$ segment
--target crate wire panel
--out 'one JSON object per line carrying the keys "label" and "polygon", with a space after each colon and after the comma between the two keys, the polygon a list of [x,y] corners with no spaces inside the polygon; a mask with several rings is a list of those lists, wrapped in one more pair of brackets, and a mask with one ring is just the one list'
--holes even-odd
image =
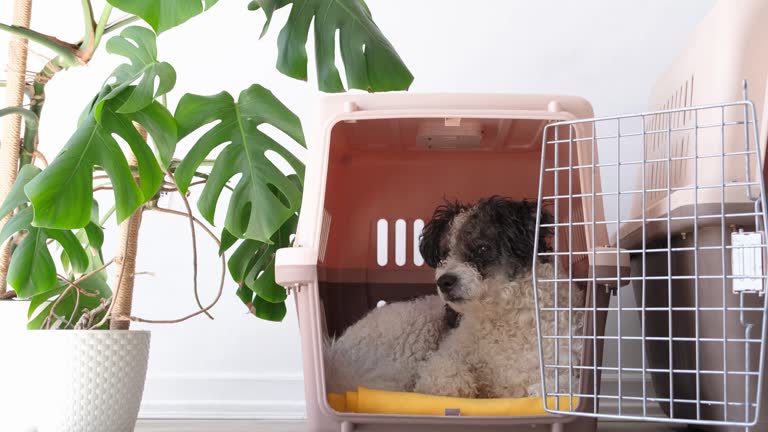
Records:
{"label": "crate wire panel", "polygon": [[[762,391],[767,302],[766,288],[766,207],[755,108],[745,97],[745,101],[656,111],[637,114],[552,123],[544,129],[538,205],[553,214],[553,223],[536,222],[538,227],[552,230],[551,250],[537,252],[535,261],[553,261],[556,275],[548,280],[534,272],[542,386],[545,396],[567,396],[594,401],[592,412],[579,412],[557,400],[544,406],[548,412],[606,418],[728,426],[752,426],[758,421]],[[560,353],[563,343],[570,348],[577,339],[589,340],[596,359],[598,346],[604,346],[606,357],[612,357],[615,364],[578,364],[571,355],[545,359],[543,352],[554,344],[554,353]],[[574,334],[571,324],[581,312],[594,319],[597,313],[611,312],[616,318],[615,334]],[[594,233],[587,251],[571,246],[574,234],[585,231],[593,234],[598,225],[608,226],[610,245],[595,244]],[[598,383],[588,387],[574,384],[581,370],[590,369],[596,381],[599,371],[616,378],[615,387],[597,393]],[[582,176],[600,177],[602,188],[572,193],[572,179]],[[579,284],[589,284],[592,299],[582,306],[570,301]],[[612,290],[616,301],[606,308],[596,306],[595,290]],[[589,274],[575,274],[569,264],[577,254],[588,258]],[[604,205],[605,219],[587,218],[580,222],[571,216],[578,210],[593,216],[598,205]],[[576,138],[575,130],[592,130],[591,136]],[[592,158],[577,158],[586,149]],[[568,172],[565,184],[558,174]],[[556,325],[542,325],[551,318]]]}

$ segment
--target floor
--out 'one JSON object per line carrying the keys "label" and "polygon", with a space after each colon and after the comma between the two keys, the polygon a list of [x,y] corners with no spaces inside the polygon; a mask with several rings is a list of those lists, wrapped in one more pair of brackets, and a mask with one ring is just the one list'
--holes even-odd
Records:
{"label": "floor", "polygon": [[[301,421],[274,421],[252,420],[139,420],[135,432],[142,432],[265,432],[302,432],[306,430],[305,423]],[[655,423],[640,423],[602,422],[598,428],[599,432],[676,432],[686,429],[674,428]]]}

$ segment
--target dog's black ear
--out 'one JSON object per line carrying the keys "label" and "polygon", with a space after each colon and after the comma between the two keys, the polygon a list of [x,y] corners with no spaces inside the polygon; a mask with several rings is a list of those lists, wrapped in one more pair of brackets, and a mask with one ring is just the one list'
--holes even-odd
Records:
{"label": "dog's black ear", "polygon": [[467,208],[467,206],[458,202],[446,202],[436,208],[430,221],[424,227],[420,236],[419,250],[425,262],[431,267],[435,268],[443,258],[441,255],[440,244],[443,237],[446,233],[454,217]]}
{"label": "dog's black ear", "polygon": [[[503,228],[501,238],[505,249],[521,263],[526,266],[532,264],[534,249],[541,253],[548,250],[547,240],[551,232],[551,228],[545,227],[540,228],[539,242],[537,246],[534,246],[536,230],[536,218],[538,209],[536,202],[518,201],[500,197],[490,197],[489,201],[490,207],[494,213],[497,223]],[[541,224],[552,224],[552,217],[546,210],[542,210],[541,217]]]}

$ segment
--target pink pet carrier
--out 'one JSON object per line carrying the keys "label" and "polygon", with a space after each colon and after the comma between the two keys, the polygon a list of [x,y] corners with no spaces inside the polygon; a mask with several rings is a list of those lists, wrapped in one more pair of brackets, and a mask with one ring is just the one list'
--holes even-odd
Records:
{"label": "pink pet carrier", "polygon": [[[295,293],[301,330],[308,419],[311,431],[351,430],[358,426],[367,430],[384,430],[396,425],[398,430],[422,430],[439,427],[460,430],[529,430],[533,424],[560,430],[593,431],[595,420],[565,415],[471,417],[352,413],[334,411],[328,403],[323,376],[322,339],[327,335],[337,335],[382,301],[391,302],[436,293],[433,270],[424,264],[417,247],[421,227],[444,198],[470,201],[496,194],[518,199],[537,198],[542,137],[548,123],[591,116],[593,110],[585,100],[574,97],[539,95],[376,94],[331,96],[325,99],[318,124],[310,138],[305,192],[295,247],[279,251],[277,262],[277,280]],[[590,250],[592,242],[607,243],[605,227],[592,228],[582,224],[582,230],[556,241],[579,251]],[[570,208],[559,208],[562,218],[570,211],[576,221],[590,220],[593,210],[602,219],[601,199],[584,198]],[[599,191],[599,178],[571,176],[564,170],[557,175],[562,184],[572,184],[573,193]],[[572,261],[561,265],[587,278],[588,256],[575,254]],[[586,145],[569,154],[559,154],[563,165],[571,156],[588,165],[595,156]],[[583,349],[582,365],[599,364],[601,343]],[[599,311],[584,332],[602,334],[605,315]],[[579,382],[584,392],[594,392],[600,374],[593,378],[589,370]],[[587,297],[601,305],[607,304],[605,289]],[[592,401],[585,399],[574,409],[592,411]],[[592,130],[575,130],[576,137],[588,137]],[[581,285],[581,289],[590,290],[589,282]]]}

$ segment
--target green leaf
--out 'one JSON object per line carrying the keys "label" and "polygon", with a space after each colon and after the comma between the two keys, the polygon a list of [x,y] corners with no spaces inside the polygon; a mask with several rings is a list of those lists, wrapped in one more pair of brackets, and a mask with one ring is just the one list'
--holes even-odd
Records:
{"label": "green leaf", "polygon": [[275,255],[273,254],[261,272],[252,271],[248,276],[245,284],[254,291],[259,298],[271,303],[279,303],[284,301],[287,297],[287,292],[284,287],[280,286],[275,281]]}
{"label": "green leaf", "polygon": [[[72,326],[76,323],[82,315],[84,309],[92,310],[100,305],[101,301],[110,298],[112,293],[104,278],[100,277],[96,277],[98,274],[79,282],[78,287],[87,292],[97,294],[93,296],[80,295],[79,301],[77,301],[77,294],[71,289],[61,299],[56,307],[56,315],[63,317],[67,321],[71,320]],[[28,315],[31,316],[43,304],[49,301],[49,304],[35,315],[35,316],[28,324],[28,329],[39,329],[43,322],[50,312],[53,305],[59,298],[69,284],[60,282],[56,288],[48,292],[42,293],[32,298],[30,304]],[[101,314],[96,319],[100,319],[106,311]]]}
{"label": "green leaf", "polygon": [[[95,199],[92,206],[91,221],[82,229],[77,231],[76,236],[78,240],[85,248],[88,255],[89,265],[86,272],[90,272],[103,265],[103,259],[101,250],[104,238],[103,229],[100,225],[98,203]],[[62,253],[62,260],[66,257],[66,253]]]}
{"label": "green leaf", "polygon": [[279,322],[283,320],[287,312],[286,306],[284,302],[277,303],[273,303],[263,300],[259,296],[255,296],[252,305],[254,315],[265,320]]}
{"label": "green leaf", "polygon": [[[53,304],[52,302],[49,302],[45,308],[41,311],[32,319],[27,323],[27,328],[31,330],[37,330],[42,328],[42,325],[45,319],[49,314]],[[32,314],[34,311],[31,310],[31,304],[28,314]]]}
{"label": "green leaf", "polygon": [[181,138],[209,123],[218,122],[197,141],[182,162],[178,165],[175,175],[180,189],[185,193],[196,171],[213,149],[228,142],[217,158],[198,202],[200,213],[213,224],[216,207],[225,185],[233,176],[241,175],[230,199],[225,221],[225,229],[236,237],[268,242],[273,233],[299,209],[301,201],[301,188],[283,174],[267,157],[268,150],[274,152],[286,160],[302,178],[305,166],[287,149],[257,128],[264,123],[274,126],[304,146],[304,138],[299,119],[268,90],[258,85],[253,85],[241,93],[237,102],[226,91],[212,96],[186,94],[181,98],[175,114]]}
{"label": "green leaf", "polygon": [[82,273],[88,268],[89,260],[87,254],[74,234],[68,230],[45,229],[32,226],[33,212],[33,207],[27,207],[14,214],[0,232],[0,241],[4,241],[16,232],[27,231],[26,235],[12,254],[8,270],[7,281],[15,290],[20,298],[28,298],[47,291],[54,287],[57,280],[55,264],[47,245],[49,239],[53,240],[60,244],[66,253],[67,260],[75,272]]}
{"label": "green leaf", "polygon": [[60,255],[60,262],[65,272],[65,273],[69,274],[71,269],[70,262],[65,250],[64,252],[63,249]]}
{"label": "green leaf", "polygon": [[26,230],[30,227],[33,217],[33,207],[26,207],[13,215],[6,223],[0,231],[0,244],[4,243],[9,237],[18,232]]}
{"label": "green leaf", "polygon": [[266,33],[274,11],[292,4],[289,18],[278,36],[278,50],[277,69],[288,77],[307,80],[307,56],[306,47],[310,25],[314,21],[315,54],[319,89],[326,92],[343,92],[344,88],[335,61],[336,35],[338,30],[341,57],[345,67],[347,83],[350,88],[363,89],[370,91],[391,91],[408,89],[413,80],[413,76],[395,50],[372,19],[371,13],[363,0],[255,0],[250,2],[249,10],[264,9],[267,20],[262,31],[262,36]]}
{"label": "green leaf", "polygon": [[[24,189],[35,210],[34,226],[61,229],[83,228],[90,222],[93,202],[92,177],[95,165],[102,167],[109,176],[114,190],[118,223],[123,221],[158,192],[162,182],[163,173],[151,148],[136,130],[132,122],[140,123],[152,137],[159,154],[171,154],[176,142],[176,125],[170,113],[160,104],[155,102],[134,113],[120,114],[115,110],[125,102],[129,88],[103,105],[101,122],[96,121],[93,111],[78,128],[62,150],[45,170],[29,182]],[[138,163],[139,185],[134,179],[124,153],[112,134],[118,135],[127,142]],[[103,92],[109,92],[108,86]]]}
{"label": "green leaf", "polygon": [[43,304],[50,299],[61,294],[66,286],[65,283],[60,282],[56,288],[34,296],[30,300],[30,304],[28,310],[28,318]]}
{"label": "green leaf", "polygon": [[158,34],[183,23],[193,17],[212,7],[219,0],[107,0],[111,5],[126,12],[139,16],[153,28]]}
{"label": "green leaf", "polygon": [[287,291],[275,282],[275,274],[274,261],[277,250],[291,245],[290,237],[296,230],[299,215],[293,215],[272,237],[269,244],[249,239],[242,241],[228,261],[228,268],[233,279],[243,288],[247,288],[264,301],[272,303],[282,303],[287,297]]}
{"label": "green leaf", "polygon": [[237,242],[237,237],[233,235],[228,231],[224,228],[220,237],[221,244],[220,245],[219,252],[220,256],[222,254]]}
{"label": "green leaf", "polygon": [[56,284],[56,268],[46,244],[47,237],[42,229],[32,227],[13,253],[7,275],[8,284],[14,288],[19,298],[23,299],[31,297],[36,294],[50,290]]}
{"label": "green leaf", "polygon": [[15,181],[8,194],[0,207],[0,216],[4,216],[8,214],[19,206],[28,202],[28,199],[24,191],[24,187],[36,176],[42,171],[33,165],[27,164],[20,169],[18,173]]}
{"label": "green leaf", "polygon": [[[129,62],[118,66],[109,78],[114,78],[115,82],[111,84],[111,91],[101,98],[96,109],[96,117],[99,121],[101,108],[106,101],[115,97],[137,80],[139,81],[125,101],[114,110],[119,113],[129,113],[137,111],[149,105],[157,98],[167,93],[174,87],[176,80],[176,73],[173,67],[167,62],[158,62],[157,55],[156,35],[150,30],[144,27],[132,26],[123,30],[120,35],[112,38],[106,44],[107,52],[128,58]],[[157,90],[154,89],[157,81]]]}
{"label": "green leaf", "polygon": [[71,231],[67,230],[43,229],[48,238],[52,239],[60,244],[66,253],[74,272],[81,273],[86,272],[89,262],[86,252],[76,237]]}
{"label": "green leaf", "polygon": [[239,286],[236,292],[237,297],[246,305],[250,307],[253,302],[254,294],[251,290],[243,286]]}
{"label": "green leaf", "polygon": [[88,243],[97,249],[101,249],[103,244],[104,238],[103,229],[95,223],[91,222],[84,227],[87,237]]}
{"label": "green leaf", "polygon": [[259,255],[265,253],[268,246],[264,243],[253,240],[244,240],[238,247],[228,260],[228,268],[232,277],[236,282],[241,283],[247,274],[250,264],[258,253]]}

